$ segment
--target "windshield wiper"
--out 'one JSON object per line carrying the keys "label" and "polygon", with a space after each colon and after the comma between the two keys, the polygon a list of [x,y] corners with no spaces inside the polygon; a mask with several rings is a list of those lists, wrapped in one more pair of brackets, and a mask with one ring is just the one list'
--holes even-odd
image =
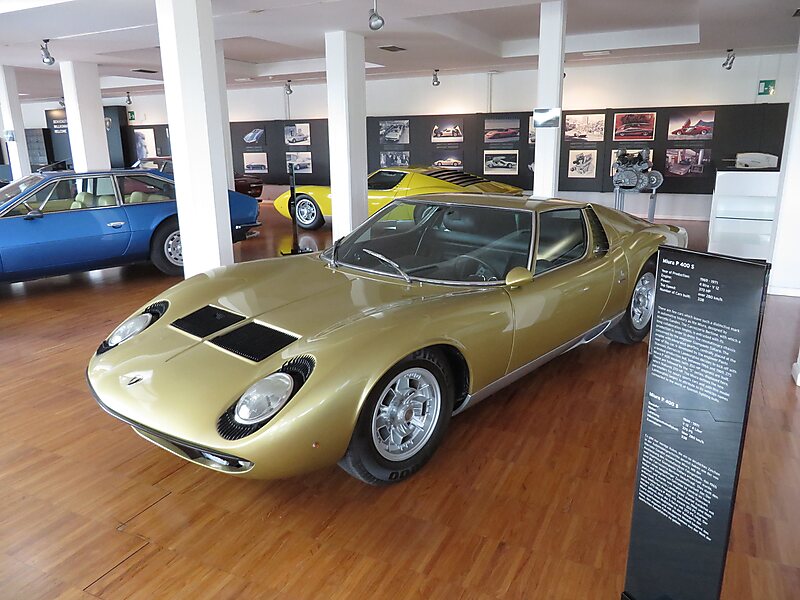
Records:
{"label": "windshield wiper", "polygon": [[401,267],[395,262],[383,255],[377,252],[364,248],[362,248],[363,252],[364,252],[384,262],[392,267],[404,278],[407,283],[411,283],[411,279]]}
{"label": "windshield wiper", "polygon": [[331,266],[337,269],[338,265],[338,261],[337,257],[338,249],[339,244],[342,238],[339,238],[333,243],[331,257]]}

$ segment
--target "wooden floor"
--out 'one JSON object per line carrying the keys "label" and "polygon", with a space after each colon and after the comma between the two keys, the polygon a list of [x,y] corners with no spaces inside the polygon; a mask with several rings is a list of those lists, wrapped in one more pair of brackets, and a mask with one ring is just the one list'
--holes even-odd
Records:
{"label": "wooden floor", "polygon": [[[276,482],[241,481],[186,463],[152,446],[96,407],[83,377],[89,356],[113,327],[138,306],[174,282],[145,265],[0,287],[0,600],[118,598],[453,599],[507,598],[585,600],[618,599],[623,586],[647,346],[621,347],[598,340],[560,358],[454,420],[445,442],[429,465],[406,483],[381,489],[364,486],[334,467],[306,477]],[[789,600],[800,597],[800,396],[788,373],[800,342],[800,300],[769,298],[723,596],[727,599]],[[239,259],[270,255],[290,240],[288,227],[264,204],[265,232],[237,249]],[[330,240],[329,227],[316,236],[322,246]]]}

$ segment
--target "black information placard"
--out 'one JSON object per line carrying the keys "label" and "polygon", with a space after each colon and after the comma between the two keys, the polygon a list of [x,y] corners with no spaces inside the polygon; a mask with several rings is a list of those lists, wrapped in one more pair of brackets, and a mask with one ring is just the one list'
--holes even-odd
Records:
{"label": "black information placard", "polygon": [[755,367],[769,268],[768,264],[662,246],[658,256],[655,309],[652,326],[625,589],[623,600],[710,600],[719,599]]}

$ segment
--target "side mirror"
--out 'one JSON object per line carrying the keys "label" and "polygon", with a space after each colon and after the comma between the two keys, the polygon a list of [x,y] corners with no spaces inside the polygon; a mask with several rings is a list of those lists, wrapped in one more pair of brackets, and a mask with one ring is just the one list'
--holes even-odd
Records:
{"label": "side mirror", "polygon": [[521,267],[515,267],[510,270],[506,276],[505,282],[508,287],[515,288],[527,283],[533,281],[534,276],[527,268]]}
{"label": "side mirror", "polygon": [[24,217],[25,220],[31,220],[41,218],[43,217],[43,213],[39,210],[37,209],[33,209],[28,212]]}

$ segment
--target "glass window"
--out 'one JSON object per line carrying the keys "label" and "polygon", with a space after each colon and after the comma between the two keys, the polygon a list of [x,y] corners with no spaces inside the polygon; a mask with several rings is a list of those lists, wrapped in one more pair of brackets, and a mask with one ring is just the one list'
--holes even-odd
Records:
{"label": "glass window", "polygon": [[29,189],[43,180],[42,176],[37,174],[33,174],[8,184],[0,189],[0,204],[4,203],[10,200]]}
{"label": "glass window", "polygon": [[129,176],[119,176],[117,179],[123,199],[124,204],[132,204],[154,202],[174,201],[176,197],[175,194],[175,188],[173,183],[145,175],[131,175]]}
{"label": "glass window", "polygon": [[566,209],[540,213],[539,220],[538,246],[535,273],[539,274],[580,259],[585,255],[587,242],[583,216],[581,209]]}
{"label": "glass window", "polygon": [[27,197],[10,212],[8,216],[18,216],[27,214],[31,210],[39,210],[43,213],[51,213],[74,210],[116,206],[117,202],[112,178],[108,176],[95,177],[65,178],[53,181],[38,190],[32,195]]}
{"label": "glass window", "polygon": [[368,179],[368,190],[385,191],[392,189],[398,185],[406,175],[406,172],[380,170],[371,174]]}
{"label": "glass window", "polygon": [[[396,201],[367,221],[338,244],[336,258],[339,263],[396,277],[405,277],[451,283],[501,282],[512,268],[519,266],[527,267],[532,236],[532,214],[528,211],[465,205],[445,205],[436,203]],[[324,256],[332,261],[332,250],[327,250]]]}

